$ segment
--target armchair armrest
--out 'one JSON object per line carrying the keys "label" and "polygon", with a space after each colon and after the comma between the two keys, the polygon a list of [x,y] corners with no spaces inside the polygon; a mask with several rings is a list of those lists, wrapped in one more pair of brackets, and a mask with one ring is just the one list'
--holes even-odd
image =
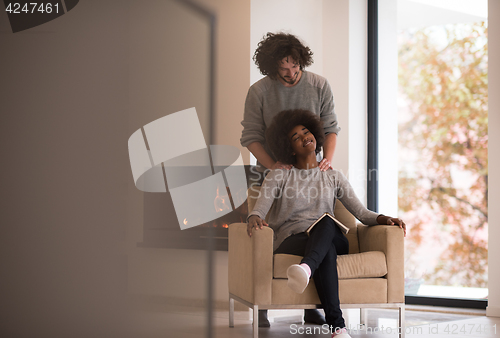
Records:
{"label": "armchair armrest", "polygon": [[388,300],[389,303],[404,303],[404,235],[403,230],[396,226],[383,225],[369,226],[371,227],[359,225],[358,228],[358,236],[360,252],[373,251],[381,251],[385,253],[386,257],[387,266]]}
{"label": "armchair armrest", "polygon": [[273,241],[274,233],[272,229],[268,227],[254,231],[251,238],[247,234],[247,223],[236,223],[229,226],[228,268],[229,272],[228,279],[230,293],[256,305],[271,304],[273,261]]}

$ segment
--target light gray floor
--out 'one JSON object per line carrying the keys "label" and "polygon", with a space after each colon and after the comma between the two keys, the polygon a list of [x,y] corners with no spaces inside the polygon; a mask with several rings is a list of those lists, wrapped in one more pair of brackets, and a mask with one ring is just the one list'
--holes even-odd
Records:
{"label": "light gray floor", "polygon": [[[431,307],[410,307],[406,312],[406,337],[458,338],[467,337],[485,338],[500,337],[500,318],[489,318],[484,315],[484,311],[467,311],[460,313],[435,312],[438,311],[458,311],[454,309],[438,309]],[[138,307],[138,313],[136,318],[140,318],[140,330],[138,334],[142,337],[173,337],[184,338],[207,337],[206,330],[207,314],[203,308],[155,303],[143,304]],[[271,327],[259,329],[259,338],[299,337],[313,338],[330,336],[323,332],[320,326],[302,325],[302,312],[298,310],[270,311]],[[219,310],[214,312],[214,337],[221,338],[252,338],[251,311],[235,311],[235,328],[228,328],[228,311]],[[386,338],[397,337],[396,326],[397,310],[377,309],[379,310],[368,310],[368,331],[350,332],[353,338],[359,337]],[[359,310],[353,309],[348,309],[343,311],[347,326],[354,328],[359,328]]]}

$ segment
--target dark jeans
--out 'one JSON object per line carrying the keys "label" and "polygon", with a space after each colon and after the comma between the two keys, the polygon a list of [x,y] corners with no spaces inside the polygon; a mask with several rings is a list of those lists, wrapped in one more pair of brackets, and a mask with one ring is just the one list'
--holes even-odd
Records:
{"label": "dark jeans", "polygon": [[340,307],[339,298],[337,263],[337,255],[347,254],[349,250],[349,244],[347,239],[341,231],[329,217],[325,217],[320,222],[315,225],[309,236],[305,233],[299,233],[291,236],[284,240],[274,253],[282,253],[303,256],[301,263],[306,263],[310,268],[321,303],[325,311],[325,318],[328,324],[333,326],[333,328],[344,328],[345,324]]}

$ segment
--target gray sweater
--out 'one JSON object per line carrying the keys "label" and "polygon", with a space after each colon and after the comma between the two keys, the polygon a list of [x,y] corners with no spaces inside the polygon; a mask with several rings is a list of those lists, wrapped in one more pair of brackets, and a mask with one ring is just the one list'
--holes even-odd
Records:
{"label": "gray sweater", "polygon": [[349,212],[366,225],[376,225],[379,214],[366,209],[357,197],[347,179],[340,171],[334,170],[321,171],[317,168],[306,170],[294,168],[290,170],[279,169],[270,171],[266,177],[261,188],[259,197],[254,208],[248,217],[255,214],[264,220],[269,211],[268,225],[274,230],[274,246],[272,250],[276,250],[279,246],[288,236],[302,232],[320,216],[325,212],[333,213],[336,198],[340,200]]}
{"label": "gray sweater", "polygon": [[283,110],[296,109],[306,109],[320,116],[326,134],[335,133],[337,134],[340,130],[334,110],[334,104],[332,91],[328,82],[325,78],[310,72],[303,71],[301,78],[295,86],[291,87],[285,87],[282,83],[267,76],[253,84],[250,88],[248,92],[245,104],[244,118],[242,122],[243,128],[242,135],[240,141],[241,145],[245,147],[254,142],[260,142],[271,157],[276,160],[267,145],[265,139],[265,132],[267,128],[271,123],[274,116]]}

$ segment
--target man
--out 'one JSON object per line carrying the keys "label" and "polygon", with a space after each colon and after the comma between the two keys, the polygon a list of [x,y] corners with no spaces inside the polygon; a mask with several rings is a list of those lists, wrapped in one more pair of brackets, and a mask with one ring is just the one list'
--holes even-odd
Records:
{"label": "man", "polygon": [[[266,76],[251,86],[246,97],[242,134],[240,142],[245,147],[255,156],[258,162],[258,169],[261,173],[266,169],[290,169],[292,165],[282,163],[276,160],[266,142],[265,131],[272,121],[273,117],[283,110],[298,109],[306,109],[320,116],[325,133],[325,139],[322,157],[318,155],[319,167],[322,171],[328,170],[331,166],[333,156],[336,148],[337,134],[340,130],[334,110],[333,94],[327,79],[318,75],[304,70],[308,66],[313,63],[312,52],[308,47],[303,45],[295,35],[281,33],[268,33],[259,43],[253,58],[261,73]],[[326,323],[325,318],[318,310],[305,310],[304,322],[322,325]],[[270,326],[267,316],[267,310],[260,310],[259,315],[259,326],[264,327]]]}
{"label": "man", "polygon": [[248,92],[245,104],[244,118],[242,122],[243,130],[240,142],[242,146],[247,147],[257,159],[260,171],[266,169],[286,168],[290,167],[276,161],[265,140],[265,131],[275,115],[281,111],[292,109],[305,109],[311,111],[320,116],[325,132],[326,138],[323,150],[323,158],[319,158],[321,171],[330,168],[336,145],[337,134],[340,130],[334,110],[333,95],[328,81],[319,75],[305,71],[304,68],[312,64],[312,52],[293,35],[281,33],[268,33],[264,39],[259,43],[253,58],[262,74],[267,76],[251,86]]}

